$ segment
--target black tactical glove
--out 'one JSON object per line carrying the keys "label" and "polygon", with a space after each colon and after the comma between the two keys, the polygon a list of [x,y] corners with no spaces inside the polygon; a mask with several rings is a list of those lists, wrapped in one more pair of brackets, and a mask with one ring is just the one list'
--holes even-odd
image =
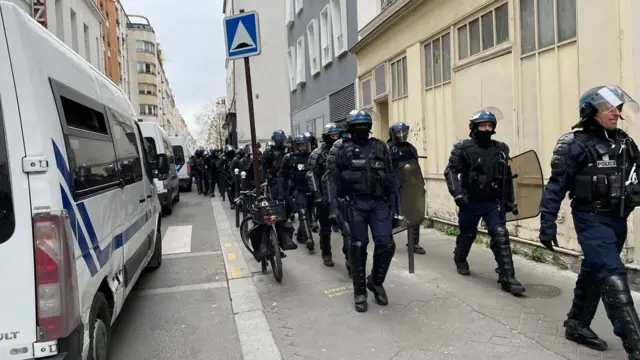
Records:
{"label": "black tactical glove", "polygon": [[556,235],[547,235],[540,233],[539,237],[541,244],[551,251],[554,251],[554,244],[557,248],[558,245],[559,247]]}
{"label": "black tactical glove", "polygon": [[462,210],[469,204],[467,196],[464,194],[460,194],[454,198],[454,200],[457,206]]}
{"label": "black tactical glove", "polygon": [[330,210],[329,219],[329,223],[338,228],[342,228],[342,225],[343,221],[342,216],[339,210],[337,209],[332,209]]}

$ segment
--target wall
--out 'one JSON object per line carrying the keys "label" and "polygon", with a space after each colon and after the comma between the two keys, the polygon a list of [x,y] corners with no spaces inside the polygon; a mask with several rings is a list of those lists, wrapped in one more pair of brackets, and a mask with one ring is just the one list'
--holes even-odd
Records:
{"label": "wall", "polygon": [[[605,4],[596,0],[577,0],[577,32],[580,42],[573,38],[524,55],[521,50],[520,31],[520,0],[509,0],[509,41],[474,57],[458,61],[457,26],[502,3],[477,0],[427,0],[411,11],[402,19],[357,52],[358,70],[361,79],[370,74],[372,68],[381,62],[407,56],[408,96],[397,100],[387,97],[389,122],[405,121],[417,132],[412,139],[419,151],[428,157],[422,164],[427,183],[427,207],[429,216],[449,221],[457,221],[456,209],[442,177],[452,145],[456,140],[468,137],[468,119],[474,111],[489,105],[498,106],[505,116],[498,124],[496,139],[507,142],[513,155],[532,149],[538,153],[545,178],[549,176],[551,154],[558,138],[577,121],[579,95],[590,87],[606,84],[618,84],[633,96],[640,83],[640,57],[632,55],[638,51],[638,25],[633,32],[631,0],[614,0]],[[451,81],[426,89],[424,43],[446,33],[451,32],[451,49],[452,64]],[[580,250],[566,199],[558,216],[558,239],[561,247],[570,250]],[[536,240],[539,226],[539,217],[509,224],[511,234],[521,238]],[[622,256],[630,262],[634,256],[634,231],[630,225],[630,236]],[[621,126],[638,135],[637,122],[629,117]],[[390,76],[386,74],[388,90]],[[635,12],[640,13],[635,4]]]}
{"label": "wall", "polygon": [[[307,125],[311,123],[312,131],[316,134],[316,138],[320,138],[319,134],[321,134],[323,126],[330,122],[330,106],[329,97],[325,96],[315,103],[308,106],[291,115],[293,126],[290,134],[295,135],[303,133],[309,130]],[[317,120],[314,123],[313,120]]]}
{"label": "wall", "polygon": [[[327,0],[306,0],[301,12],[294,16],[294,22],[288,29],[288,46],[295,48],[297,40],[304,35],[305,51],[305,83],[297,85],[297,89],[291,92],[291,107],[292,119],[297,112],[304,108],[308,116],[303,117],[304,120],[317,118],[323,116],[328,119],[331,114],[327,113],[309,113],[308,106],[353,82],[356,76],[356,61],[355,56],[348,52],[335,58],[335,48],[332,53],[332,61],[325,66],[320,65],[320,72],[312,76],[310,68],[307,31],[307,27],[314,18],[318,23],[318,30],[320,30],[320,12],[330,2]],[[347,0],[347,22],[348,26],[347,33],[348,49],[357,42],[357,2]],[[292,126],[299,125],[302,129],[306,126],[305,122],[299,123],[293,121]],[[317,59],[321,64],[321,58],[319,54]],[[302,118],[296,115],[295,119]]]}
{"label": "wall", "polygon": [[103,56],[105,60],[105,72],[107,76],[117,84],[121,86],[120,70],[118,63],[118,26],[117,24],[118,14],[115,2],[111,0],[98,0],[98,4],[104,15],[106,20],[102,26],[103,40],[104,38],[103,45],[104,51]]}
{"label": "wall", "polygon": [[368,23],[380,13],[381,5],[381,0],[356,0],[357,14],[357,30],[359,31]]}
{"label": "wall", "polygon": [[[260,55],[249,58],[252,72],[252,80],[256,133],[257,137],[261,142],[265,143],[269,140],[274,129],[284,129],[288,134],[291,130],[290,121],[290,111],[288,73],[286,53],[288,47],[285,29],[285,6],[284,1],[272,2],[257,0],[247,0],[243,1],[235,0],[233,6],[234,12],[238,14],[240,9],[247,11],[256,10],[259,14],[262,51]],[[234,79],[235,83],[234,94],[228,94],[228,98],[232,101],[234,95],[236,107],[238,146],[251,142],[244,63],[244,59],[234,60]]]}
{"label": "wall", "polygon": [[[101,23],[103,19],[100,14],[99,9],[93,0],[46,0],[47,18],[48,29],[64,42],[92,64],[99,71],[104,72],[104,59],[101,30]],[[32,0],[9,0],[17,5],[31,16],[32,12]],[[73,10],[76,14],[77,31],[75,31],[75,36],[78,44],[74,44],[72,33],[71,10]],[[86,50],[83,24],[87,25],[89,29],[88,43],[90,48]]]}

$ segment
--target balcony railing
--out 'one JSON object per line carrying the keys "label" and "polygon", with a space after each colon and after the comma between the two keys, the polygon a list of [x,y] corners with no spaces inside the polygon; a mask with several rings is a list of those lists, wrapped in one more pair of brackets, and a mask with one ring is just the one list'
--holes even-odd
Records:
{"label": "balcony railing", "polygon": [[397,1],[395,0],[381,0],[381,11],[383,11],[390,6],[395,2]]}

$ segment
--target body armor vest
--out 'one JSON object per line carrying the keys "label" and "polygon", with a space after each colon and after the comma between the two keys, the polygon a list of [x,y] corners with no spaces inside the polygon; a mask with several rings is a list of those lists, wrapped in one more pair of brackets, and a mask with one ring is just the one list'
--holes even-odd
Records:
{"label": "body armor vest", "polygon": [[291,165],[293,168],[292,175],[291,179],[294,185],[298,189],[307,189],[308,187],[306,179],[306,174],[308,171],[308,167],[307,165],[310,154],[291,154],[292,160]]}
{"label": "body armor vest", "polygon": [[492,140],[492,144],[485,148],[478,146],[474,140],[464,141],[463,152],[469,167],[462,175],[462,186],[466,189],[470,201],[475,202],[484,202],[501,200],[505,168],[508,164],[508,154],[505,152],[506,148],[502,143]]}
{"label": "body armor vest", "polygon": [[369,152],[362,150],[368,150],[352,142],[345,142],[346,152],[347,168],[341,172],[341,179],[345,187],[346,194],[361,195],[373,195],[379,197],[385,197],[392,188],[391,181],[385,170],[385,161],[384,144],[378,141],[372,141],[372,145]]}

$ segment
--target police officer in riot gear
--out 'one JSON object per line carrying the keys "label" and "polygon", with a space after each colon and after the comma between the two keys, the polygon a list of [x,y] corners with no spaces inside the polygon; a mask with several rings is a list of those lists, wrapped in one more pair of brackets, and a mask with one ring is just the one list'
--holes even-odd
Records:
{"label": "police officer in riot gear", "polygon": [[[303,135],[298,135],[293,139],[295,151],[294,153],[286,154],[282,161],[280,172],[278,174],[278,184],[280,194],[289,205],[293,211],[298,213],[299,225],[297,236],[298,242],[304,243],[309,251],[312,252],[315,246],[310,225],[311,215],[308,210],[308,204],[314,201],[313,194],[307,182],[306,177],[311,149],[308,139]],[[290,183],[293,187],[293,195],[291,195]]]}
{"label": "police officer in riot gear", "polygon": [[[373,121],[370,114],[363,110],[353,110],[347,118],[347,130],[351,135],[350,139],[336,141],[330,151],[327,161],[327,170],[322,179],[323,192],[330,207],[330,221],[335,224],[340,224],[342,220],[338,202],[339,197],[348,198],[350,203],[349,223],[351,231],[350,257],[351,271],[353,280],[355,308],[357,312],[366,312],[368,308],[367,301],[367,289],[372,292],[377,303],[383,307],[389,303],[383,284],[389,269],[396,247],[393,238],[392,218],[397,218],[398,214],[389,214],[398,207],[393,203],[396,199],[393,195],[396,190],[392,172],[389,149],[383,141],[369,136]],[[366,267],[368,236],[368,229],[370,227],[374,243],[373,265],[371,273],[366,279]]]}
{"label": "police officer in riot gear", "polygon": [[[407,162],[418,159],[418,154],[417,150],[408,140],[410,128],[409,126],[402,122],[398,122],[389,127],[389,137],[388,144],[391,152],[392,164],[394,171]],[[414,248],[414,252],[417,254],[426,254],[426,251],[419,245],[420,231],[420,227],[416,226],[408,229],[408,236],[413,238]]]}
{"label": "police officer in riot gear", "polygon": [[224,150],[224,159],[222,162],[222,167],[220,171],[221,175],[222,175],[220,179],[224,182],[227,195],[227,199],[230,204],[232,209],[236,208],[233,202],[235,198],[235,182],[233,170],[231,162],[235,159],[236,155],[236,149],[231,145],[227,145]]}
{"label": "police officer in riot gear", "polygon": [[277,177],[281,167],[282,161],[285,155],[286,151],[285,143],[287,138],[285,132],[282,130],[276,130],[272,132],[271,141],[271,146],[266,149],[261,159],[261,167],[262,177],[268,184],[272,198],[277,199],[283,198],[282,197],[279,192]]}
{"label": "police officer in riot gear", "polygon": [[[342,130],[334,123],[329,123],[323,128],[322,138],[323,142],[320,147],[312,151],[308,164],[307,180],[314,195],[314,201],[318,214],[318,218],[320,225],[319,233],[320,239],[320,246],[324,265],[331,267],[334,266],[331,249],[331,224],[329,221],[329,209],[327,205],[322,203],[323,200],[321,184],[321,179],[326,171],[326,162],[329,152],[333,145],[341,136]],[[348,251],[345,243],[343,246],[343,252],[347,261],[347,257]]]}
{"label": "police officer in riot gear", "polygon": [[309,142],[311,146],[311,149],[312,151],[318,148],[318,144],[317,139],[314,133],[312,132],[305,132],[304,135],[306,137],[309,139]]}
{"label": "police officer in riot gear", "polygon": [[469,121],[470,138],[458,141],[453,147],[444,175],[449,191],[459,208],[458,218],[459,228],[454,255],[454,259],[459,275],[470,275],[467,257],[477,234],[477,227],[481,217],[486,222],[491,239],[490,246],[498,266],[497,271],[502,289],[515,295],[522,294],[526,290],[516,278],[508,232],[506,226],[506,213],[514,210],[508,205],[513,203],[510,185],[506,186],[505,175],[509,157],[509,149],[506,144],[492,139],[498,120],[502,119],[502,113],[496,107],[488,107],[475,113]]}
{"label": "police officer in riot gear", "polygon": [[558,141],[551,160],[551,175],[545,188],[540,207],[541,218],[540,239],[543,245],[552,250],[554,245],[558,247],[556,218],[567,190],[571,201],[572,214],[578,240],[584,255],[574,292],[573,303],[565,323],[565,335],[567,339],[600,351],[607,349],[607,343],[598,337],[590,327],[601,297],[615,333],[621,339],[630,359],[640,359],[640,323],[629,288],[625,267],[620,257],[627,235],[627,217],[639,203],[637,195],[637,179],[636,166],[640,164],[640,153],[634,140],[626,132],[616,127],[623,112],[638,112],[639,104],[617,86],[598,86],[585,92],[580,99],[580,120],[571,128],[580,130],[562,135]]}

